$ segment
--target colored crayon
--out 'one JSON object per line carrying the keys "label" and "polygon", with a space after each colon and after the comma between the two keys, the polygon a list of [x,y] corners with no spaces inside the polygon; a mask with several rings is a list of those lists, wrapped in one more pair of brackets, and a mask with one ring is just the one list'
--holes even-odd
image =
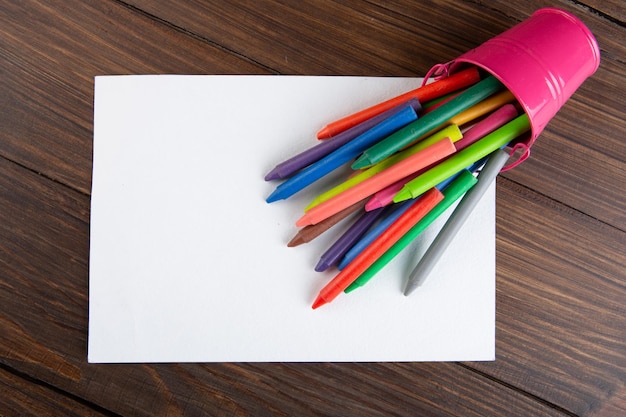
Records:
{"label": "colored crayon", "polygon": [[399,130],[385,139],[366,149],[363,153],[352,165],[352,169],[361,169],[376,163],[408,145],[441,126],[456,115],[503,89],[502,83],[492,76],[487,77],[469,88],[462,93],[445,104]]}
{"label": "colored crayon", "polygon": [[[506,104],[474,125],[464,133],[463,138],[454,143],[458,152],[513,119],[518,115],[518,111],[513,104]],[[374,194],[366,204],[365,210],[368,211],[391,204],[395,195],[402,189],[405,184],[422,174],[426,170],[422,170],[385,188]]]}
{"label": "colored crayon", "polygon": [[296,223],[297,226],[304,226],[317,223],[332,215],[346,207],[366,198],[383,188],[410,174],[436,162],[455,152],[455,147],[450,139],[446,138],[433,144],[360,183],[307,211]]}
{"label": "colored crayon", "polygon": [[336,265],[345,254],[370,228],[381,216],[385,210],[381,209],[363,213],[337,240],[322,254],[315,268],[315,271],[322,272],[332,266]]}
{"label": "colored crayon", "polygon": [[412,121],[417,120],[417,115],[415,111],[412,107],[408,106],[407,107],[383,121],[338,149],[300,171],[295,175],[280,184],[266,200],[268,203],[288,198],[354,158],[369,146],[386,137]]}
{"label": "colored crayon", "polygon": [[313,304],[311,308],[315,309],[325,304],[330,302],[342,292],[362,273],[421,219],[443,199],[443,194],[438,190],[434,188],[427,192],[421,197],[394,223],[351,263],[331,280],[327,285],[323,287]]}
{"label": "colored crayon", "polygon": [[412,174],[394,183],[372,195],[370,199],[366,202],[365,209],[367,211],[375,210],[375,209],[386,206],[393,203],[393,199],[398,192],[403,188],[405,184],[414,179],[432,167],[427,167],[427,168]]}
{"label": "colored crayon", "polygon": [[[357,242],[346,253],[339,264],[338,269],[342,269],[370,244],[404,212],[411,205],[414,200],[406,200],[406,201],[390,206],[391,213],[378,224],[369,231]],[[464,171],[461,171],[458,175],[454,175],[444,181],[436,186],[438,190],[442,191]],[[473,166],[467,170],[473,173],[474,166]]]}
{"label": "colored crayon", "polygon": [[324,141],[276,165],[265,177],[266,181],[281,179],[285,179],[301,169],[317,161],[332,152],[391,116],[402,110],[407,106],[411,106],[418,114],[421,110],[421,105],[417,99],[411,99],[406,102],[399,105],[359,124],[345,131],[330,139]]}
{"label": "colored crayon", "polygon": [[294,247],[311,241],[319,236],[347,217],[359,210],[364,206],[360,203],[356,203],[344,209],[329,217],[323,221],[316,224],[304,227],[298,231],[296,235],[291,239],[287,246],[290,247]]}
{"label": "colored crayon", "polygon": [[422,109],[421,113],[422,115],[432,111],[438,107],[446,103],[465,90],[460,90],[455,92],[439,98],[422,104]]}
{"label": "colored crayon", "polygon": [[325,201],[380,172],[412,155],[436,142],[445,138],[448,138],[455,142],[462,139],[463,135],[457,125],[451,125],[422,140],[409,148],[398,153],[352,176],[342,183],[321,194],[314,199],[305,209],[306,212],[313,207]]}
{"label": "colored crayon", "polygon": [[448,122],[456,124],[460,126],[464,125],[485,115],[491,113],[502,106],[508,103],[514,102],[515,98],[509,90],[504,90],[490,97],[481,101],[473,106],[450,118]]}
{"label": "colored crayon", "polygon": [[516,107],[512,104],[506,104],[474,125],[464,133],[463,138],[455,143],[456,150],[461,150],[485,136],[518,116],[519,113]]}
{"label": "colored crayon", "polygon": [[[414,199],[386,207],[385,216],[380,222],[373,227],[347,251],[338,264],[338,270],[342,270],[351,262],[380,235],[386,230],[402,215],[411,207],[415,200]],[[380,209],[374,210],[378,212]]]}
{"label": "colored crayon", "polygon": [[382,255],[348,287],[344,292],[348,293],[364,285],[368,282],[385,266],[412,242],[440,216],[472,187],[478,181],[469,170],[464,170],[446,187],[442,191],[444,199],[439,203],[429,212],[388,250]]}
{"label": "colored crayon", "polygon": [[480,80],[480,76],[477,68],[471,68],[456,73],[448,77],[420,87],[416,89],[343,118],[327,125],[317,133],[318,139],[322,139],[329,138],[342,132],[378,114],[412,98],[419,100],[421,104],[437,98],[449,93],[474,84]]}
{"label": "colored crayon", "polygon": [[395,203],[416,197],[444,179],[488,155],[529,130],[530,126],[529,120],[527,114],[521,115],[472,144],[466,148],[457,152],[449,158],[429,170],[406,184],[402,189],[394,198]]}
{"label": "colored crayon", "polygon": [[493,182],[500,171],[509,158],[508,153],[500,149],[492,153],[478,177],[478,181],[476,185],[466,193],[452,214],[418,263],[409,276],[404,292],[407,296],[423,283],[442,255],[482,197],[485,192]]}

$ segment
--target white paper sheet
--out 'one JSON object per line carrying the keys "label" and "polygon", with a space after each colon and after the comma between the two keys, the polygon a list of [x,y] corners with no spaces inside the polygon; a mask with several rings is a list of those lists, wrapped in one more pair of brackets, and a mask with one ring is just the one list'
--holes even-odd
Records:
{"label": "white paper sheet", "polygon": [[265,183],[264,176],[275,164],[317,143],[315,133],[328,122],[419,86],[421,79],[394,78],[266,76],[102,76],[96,78],[90,264],[89,363],[126,362],[425,361],[493,360],[495,356],[495,190],[492,186],[424,285],[409,297],[402,296],[405,277],[445,219],[441,219],[367,285],[316,310],[310,308],[319,290],[336,272],[317,273],[313,269],[321,254],[346,226],[342,224],[308,244],[293,248],[285,246],[297,231],[294,224],[311,198],[334,179],[325,180],[287,200],[269,204],[264,201],[278,183]]}

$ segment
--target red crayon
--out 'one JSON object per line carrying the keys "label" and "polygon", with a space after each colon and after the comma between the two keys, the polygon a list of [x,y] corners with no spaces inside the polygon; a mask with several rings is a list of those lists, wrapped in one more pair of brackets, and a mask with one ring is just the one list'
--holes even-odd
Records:
{"label": "red crayon", "polygon": [[311,307],[315,309],[325,304],[330,302],[346,289],[353,282],[383,254],[392,246],[444,198],[443,194],[434,187],[421,196],[412,206],[367,247],[322,289]]}
{"label": "red crayon", "polygon": [[421,104],[452,92],[469,86],[479,81],[480,77],[478,70],[473,67],[454,74],[446,78],[439,80],[403,94],[338,120],[327,125],[317,133],[317,139],[326,139],[338,134],[352,127],[410,99],[416,98]]}

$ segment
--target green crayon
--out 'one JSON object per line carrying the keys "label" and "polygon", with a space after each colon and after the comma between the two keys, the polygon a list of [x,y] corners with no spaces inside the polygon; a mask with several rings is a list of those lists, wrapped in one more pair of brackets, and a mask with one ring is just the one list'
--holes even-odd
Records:
{"label": "green crayon", "polygon": [[403,236],[351,284],[344,292],[348,293],[364,285],[370,280],[397,255],[416,238],[444,212],[476,183],[477,179],[468,171],[464,169],[442,192],[445,198],[440,202]]}
{"label": "green crayon", "polygon": [[447,178],[504,146],[530,129],[530,123],[527,115],[523,114],[464,149],[454,154],[450,157],[406,184],[395,196],[393,200],[395,203],[414,198],[418,196]]}
{"label": "green crayon", "polygon": [[459,113],[469,108],[504,88],[502,83],[492,76],[488,76],[449,101],[407,125],[376,144],[365,150],[359,158],[352,165],[352,169],[360,169],[375,164],[427,134],[441,127],[453,117]]}

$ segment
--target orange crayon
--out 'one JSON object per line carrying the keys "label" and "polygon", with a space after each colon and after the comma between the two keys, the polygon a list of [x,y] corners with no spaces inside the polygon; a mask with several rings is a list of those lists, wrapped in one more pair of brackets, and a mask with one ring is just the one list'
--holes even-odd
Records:
{"label": "orange crayon", "polygon": [[449,93],[469,86],[479,81],[480,77],[478,70],[473,67],[454,74],[448,77],[423,86],[353,114],[345,117],[327,125],[317,133],[317,139],[326,139],[338,134],[395,106],[414,98],[423,103],[445,95]]}
{"label": "orange crayon", "polygon": [[515,102],[515,98],[509,90],[505,90],[484,100],[464,111],[452,117],[449,121],[450,124],[463,125],[481,117],[496,110],[507,103]]}
{"label": "orange crayon", "polygon": [[333,300],[350,285],[379,258],[388,250],[444,198],[443,194],[435,188],[432,188],[415,201],[409,209],[393,223],[338,274],[322,289],[311,307],[315,309]]}

